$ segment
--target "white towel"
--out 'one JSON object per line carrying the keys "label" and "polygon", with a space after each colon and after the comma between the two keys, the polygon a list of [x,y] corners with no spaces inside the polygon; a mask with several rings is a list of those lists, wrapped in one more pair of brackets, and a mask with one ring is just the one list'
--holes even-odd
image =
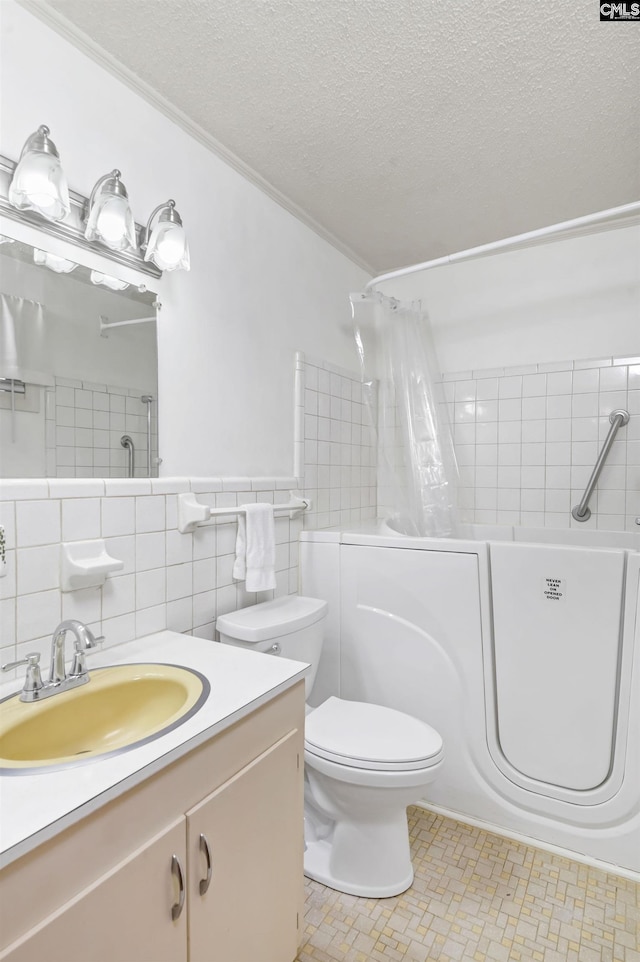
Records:
{"label": "white towel", "polygon": [[266,503],[250,503],[242,507],[238,519],[238,527],[236,545],[236,557],[233,569],[233,577],[237,580],[246,580],[246,591],[257,591],[272,590],[276,588],[275,567],[275,535],[273,505]]}

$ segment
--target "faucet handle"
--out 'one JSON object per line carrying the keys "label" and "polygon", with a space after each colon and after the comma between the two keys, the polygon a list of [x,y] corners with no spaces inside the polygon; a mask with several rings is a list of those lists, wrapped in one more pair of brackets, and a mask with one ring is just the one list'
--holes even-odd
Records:
{"label": "faucet handle", "polygon": [[40,652],[33,652],[28,654],[23,658],[0,666],[0,668],[3,672],[11,670],[22,665],[27,665],[27,670],[25,680],[22,691],[24,693],[31,693],[36,692],[43,688],[43,684],[39,665],[40,657]]}
{"label": "faucet handle", "polygon": [[84,638],[76,638],[74,641],[74,654],[69,676],[74,678],[83,676],[87,674],[86,657],[87,651],[96,647],[105,640],[104,636],[95,637],[89,628],[85,629],[86,634]]}

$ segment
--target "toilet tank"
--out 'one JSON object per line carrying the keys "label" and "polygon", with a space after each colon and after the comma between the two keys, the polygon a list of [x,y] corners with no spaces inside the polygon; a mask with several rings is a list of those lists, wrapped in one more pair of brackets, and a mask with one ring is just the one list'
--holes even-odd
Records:
{"label": "toilet tank", "polygon": [[[302,596],[290,595],[235,611],[219,617],[216,624],[221,642],[258,651],[275,654],[311,664],[311,669],[305,679],[305,695],[308,700],[314,682],[322,648],[324,628],[328,605],[326,601]],[[273,650],[277,644],[279,650]]]}

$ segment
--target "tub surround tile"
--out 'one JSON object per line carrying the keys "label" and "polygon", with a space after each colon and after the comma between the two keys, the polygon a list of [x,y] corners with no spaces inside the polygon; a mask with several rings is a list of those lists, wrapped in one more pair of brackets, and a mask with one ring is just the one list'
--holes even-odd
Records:
{"label": "tub surround tile", "polygon": [[[361,384],[359,374],[336,367],[327,362],[312,358],[299,352],[296,358],[295,440],[294,445],[296,474],[300,476],[297,483],[312,500],[312,509],[304,515],[304,526],[314,528],[348,523],[375,517],[378,498],[375,433],[370,420],[370,411],[377,412],[376,388]],[[466,394],[464,387],[451,384],[449,394],[453,402],[457,387],[459,395]]]}
{"label": "tub surround tile", "polygon": [[[444,385],[454,424],[455,449],[460,467],[459,503],[468,521],[487,520],[486,494],[478,500],[468,492],[489,486],[484,472],[488,464],[496,460],[500,468],[522,468],[522,487],[550,492],[569,489],[569,476],[578,501],[583,494],[577,488],[586,484],[600,448],[610,428],[609,413],[619,408],[628,410],[632,418],[615,440],[591,503],[599,511],[588,525],[605,529],[605,516],[613,530],[637,530],[630,496],[640,487],[639,454],[636,446],[640,439],[640,365],[635,357],[621,358],[598,358],[472,372],[447,373]],[[534,523],[557,527],[580,524],[555,508],[562,501],[557,493],[543,499]],[[520,522],[502,498],[497,505],[498,523],[525,523],[530,496],[522,499]],[[625,492],[624,502],[620,496],[608,497],[609,492]],[[603,501],[606,510],[599,505],[598,493],[606,494]],[[500,488],[517,486],[499,483]]]}

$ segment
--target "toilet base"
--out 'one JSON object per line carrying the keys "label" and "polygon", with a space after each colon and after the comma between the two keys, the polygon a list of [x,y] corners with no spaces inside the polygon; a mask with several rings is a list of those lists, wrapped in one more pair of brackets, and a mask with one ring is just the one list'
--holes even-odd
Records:
{"label": "toilet base", "polygon": [[406,877],[389,885],[379,886],[357,884],[337,878],[331,873],[330,866],[332,843],[322,839],[308,843],[304,855],[304,873],[306,877],[343,893],[356,896],[370,898],[384,898],[398,895],[405,891],[411,886],[414,876],[412,867]]}

